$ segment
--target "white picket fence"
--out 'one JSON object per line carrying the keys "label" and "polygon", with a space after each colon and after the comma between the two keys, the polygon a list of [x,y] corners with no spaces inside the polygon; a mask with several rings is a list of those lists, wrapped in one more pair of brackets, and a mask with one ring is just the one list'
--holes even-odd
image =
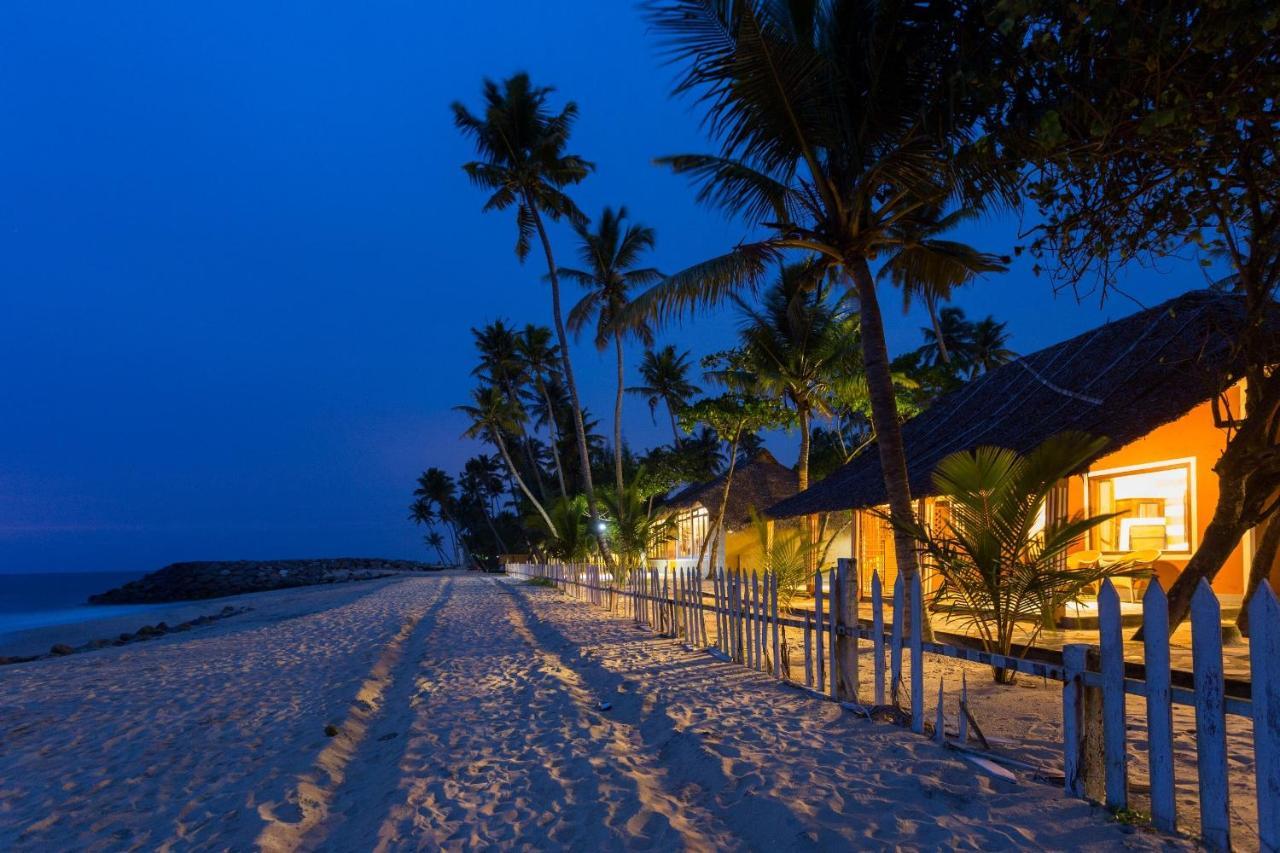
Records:
{"label": "white picket fence", "polygon": [[[903,636],[903,620],[894,618],[886,633],[883,594],[878,576],[872,576],[870,625],[858,619],[852,560],[839,560],[837,569],[814,575],[815,608],[801,619],[778,611],[778,578],[769,574],[718,571],[711,580],[710,603],[695,569],[632,571],[622,584],[605,583],[598,566],[559,564],[519,564],[507,566],[508,573],[527,578],[545,578],[570,595],[597,605],[614,607],[632,620],[751,668],[804,687],[850,707],[862,708],[861,641],[870,641],[870,696],[875,706],[896,705],[906,689],[912,731],[924,732],[923,655],[927,653],[1009,669],[1063,683],[1064,776],[1067,793],[1084,798],[1092,788],[1101,788],[1105,804],[1116,811],[1129,806],[1126,694],[1145,697],[1152,823],[1164,831],[1177,830],[1172,707],[1178,705],[1194,706],[1201,839],[1212,850],[1231,848],[1225,717],[1233,715],[1252,719],[1259,842],[1263,850],[1280,850],[1280,605],[1268,583],[1262,584],[1250,607],[1251,690],[1249,699],[1226,696],[1222,652],[1220,603],[1205,581],[1197,589],[1191,607],[1193,690],[1172,685],[1166,595],[1155,580],[1143,595],[1145,670],[1141,679],[1126,674],[1119,596],[1108,580],[1099,595],[1099,643],[1064,647],[1062,664],[998,655],[971,648],[923,641],[920,631],[922,599],[918,577],[915,581],[909,632]],[[803,681],[783,656],[782,631],[787,627],[803,632]],[[904,585],[900,575],[893,588],[893,614],[903,613]],[[910,655],[910,685],[903,685],[903,651]],[[944,732],[938,723],[934,736],[941,742]]]}

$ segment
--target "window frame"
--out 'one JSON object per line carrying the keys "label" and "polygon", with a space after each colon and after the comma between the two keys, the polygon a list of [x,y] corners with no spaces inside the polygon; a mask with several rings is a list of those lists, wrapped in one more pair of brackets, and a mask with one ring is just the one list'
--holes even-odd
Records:
{"label": "window frame", "polygon": [[[1188,471],[1188,484],[1186,498],[1186,549],[1171,550],[1162,548],[1161,559],[1186,561],[1197,551],[1199,532],[1197,506],[1198,491],[1196,457],[1192,456],[1086,471],[1083,475],[1083,504],[1085,517],[1092,515],[1092,479],[1109,479],[1130,474],[1152,473],[1183,468]],[[1098,529],[1094,526],[1086,537],[1089,548],[1097,550],[1108,556],[1129,553],[1125,551],[1102,551]]]}

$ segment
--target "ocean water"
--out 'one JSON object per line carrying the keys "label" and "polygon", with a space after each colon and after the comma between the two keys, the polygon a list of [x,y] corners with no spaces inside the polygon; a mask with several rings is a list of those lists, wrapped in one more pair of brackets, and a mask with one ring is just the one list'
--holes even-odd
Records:
{"label": "ocean water", "polygon": [[156,605],[88,605],[88,595],[103,592],[142,576],[145,572],[92,572],[86,573],[0,574],[0,637],[26,629],[73,623],[155,609]]}

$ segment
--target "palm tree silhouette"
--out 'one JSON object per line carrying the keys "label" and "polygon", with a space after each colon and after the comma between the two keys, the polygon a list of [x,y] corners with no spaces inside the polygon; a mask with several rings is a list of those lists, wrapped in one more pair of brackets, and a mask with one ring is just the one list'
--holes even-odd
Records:
{"label": "palm tree silhouette", "polygon": [[560,274],[578,283],[588,291],[569,313],[568,326],[576,334],[595,320],[595,346],[602,352],[612,341],[616,359],[616,388],[614,418],[614,463],[617,494],[624,493],[623,470],[622,414],[625,386],[623,338],[629,332],[647,346],[652,345],[652,334],[646,323],[638,322],[626,328],[617,322],[627,306],[634,288],[652,285],[662,278],[655,268],[637,268],[640,256],[653,249],[656,238],[654,230],[638,223],[624,224],[628,214],[624,206],[614,210],[605,206],[593,232],[586,223],[574,223],[574,229],[580,240],[579,255],[585,269],[561,267]]}
{"label": "palm tree silhouette", "polygon": [[970,335],[970,352],[969,357],[971,378],[994,369],[1013,360],[1018,355],[1006,346],[1009,336],[1006,330],[1007,322],[997,322],[993,317],[989,316],[972,325]]}
{"label": "palm tree silhouette", "polygon": [[[472,375],[500,388],[511,404],[523,417],[523,404],[521,400],[520,390],[528,379],[517,336],[503,321],[499,320],[478,329],[471,330],[480,359],[478,366],[472,370]],[[546,494],[541,471],[530,443],[531,437],[526,432],[519,443],[540,497],[545,500]]]}
{"label": "palm tree silhouette", "polygon": [[[958,98],[955,83],[973,58],[992,55],[1004,45],[980,40],[1004,38],[985,25],[981,4],[957,10],[952,4],[869,4],[850,0],[785,4],[759,0],[655,0],[646,7],[674,60],[686,67],[675,91],[693,93],[706,105],[707,125],[720,144],[717,154],[669,156],[661,160],[699,185],[698,198],[745,219],[749,227],[767,229],[767,236],[682,271],[635,300],[637,316],[666,318],[756,287],[786,251],[803,251],[843,276],[859,301],[863,358],[879,456],[892,517],[906,522],[914,517],[902,437],[875,278],[870,266],[937,222],[944,208],[978,208],[990,197],[1012,205],[1015,182],[969,142],[983,105],[981,92]],[[912,540],[895,528],[896,562],[909,582],[917,576],[917,558]],[[955,51],[958,30],[963,30],[965,51]]]}
{"label": "palm tree silhouette", "polygon": [[463,165],[472,182],[490,193],[484,210],[503,210],[515,205],[517,230],[516,255],[523,263],[536,234],[545,255],[552,295],[552,312],[564,376],[572,407],[584,490],[587,496],[593,529],[598,525],[590,463],[581,405],[571,363],[561,309],[559,279],[551,246],[544,224],[544,217],[557,221],[563,218],[579,223],[584,217],[563,189],[582,181],[594,166],[579,156],[565,153],[570,130],[577,115],[577,105],[569,101],[558,114],[547,107],[551,88],[533,86],[527,74],[519,73],[500,84],[486,79],[482,92],[484,115],[476,117],[462,103],[453,103],[455,125],[474,142],[479,159]]}
{"label": "palm tree silhouette", "polygon": [[645,384],[628,388],[628,392],[646,397],[651,417],[655,417],[657,405],[661,402],[667,407],[675,445],[678,449],[682,443],[676,420],[676,412],[687,404],[689,399],[695,395],[701,393],[701,389],[686,378],[690,368],[688,352],[678,353],[673,345],[668,345],[657,351],[647,350],[638,369]]}
{"label": "palm tree silhouette", "polygon": [[557,409],[551,398],[549,389],[552,383],[558,383],[557,365],[559,358],[558,348],[551,342],[552,333],[549,328],[528,323],[516,339],[517,351],[525,372],[531,381],[536,395],[533,399],[534,407],[531,413],[536,417],[538,426],[547,426],[550,438],[549,444],[558,481],[561,498],[566,498],[568,494],[559,448],[562,438],[556,413]]}
{"label": "palm tree silhouette", "polygon": [[462,434],[468,438],[479,438],[489,442],[498,449],[513,479],[543,519],[553,537],[557,535],[555,527],[542,504],[529,488],[512,460],[504,435],[519,436],[523,434],[522,412],[518,412],[502,392],[493,386],[482,386],[473,390],[472,398],[473,404],[453,407],[471,418],[471,426]]}

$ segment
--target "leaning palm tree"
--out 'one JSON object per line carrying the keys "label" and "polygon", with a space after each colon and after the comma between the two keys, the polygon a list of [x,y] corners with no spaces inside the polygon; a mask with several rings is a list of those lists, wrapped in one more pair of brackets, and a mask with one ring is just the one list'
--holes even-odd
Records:
{"label": "leaning palm tree", "polygon": [[673,345],[668,345],[659,350],[646,350],[638,369],[645,384],[628,388],[628,392],[645,397],[651,414],[656,424],[656,408],[661,401],[667,409],[675,447],[679,448],[682,440],[677,424],[677,412],[688,404],[689,400],[701,392],[700,388],[687,379],[690,366],[688,351],[679,354]]}
{"label": "leaning palm tree", "polygon": [[430,467],[419,476],[414,493],[416,499],[413,511],[418,512],[418,505],[421,501],[428,514],[433,513],[441,519],[448,526],[455,545],[455,549],[461,553],[466,566],[474,566],[474,561],[466,545],[456,511],[456,486],[452,477],[440,468]]}
{"label": "leaning palm tree", "polygon": [[[636,300],[636,314],[659,319],[754,288],[787,251],[801,251],[841,274],[858,299],[863,357],[879,456],[892,515],[904,523],[913,517],[906,462],[875,278],[871,267],[938,221],[941,211],[957,207],[978,208],[991,196],[1013,202],[1013,182],[971,141],[985,92],[956,86],[969,64],[995,54],[985,39],[1004,38],[986,24],[981,4],[891,3],[856,0],[787,4],[763,0],[652,0],[646,7],[676,62],[686,66],[676,91],[695,93],[706,106],[707,124],[720,143],[718,153],[665,157],[661,161],[698,183],[698,198],[745,218],[750,227],[767,229],[767,235],[675,275]],[[916,575],[916,555],[908,535],[894,535],[898,564],[908,578]]]}
{"label": "leaning palm tree", "polygon": [[560,268],[560,274],[579,283],[588,293],[569,311],[568,327],[577,334],[594,320],[595,326],[594,344],[601,352],[612,342],[616,359],[616,389],[614,419],[614,450],[615,486],[618,494],[624,493],[623,470],[622,414],[625,385],[623,340],[628,331],[647,346],[652,345],[652,333],[643,321],[626,328],[617,322],[628,305],[634,289],[651,285],[662,278],[655,268],[637,266],[642,255],[652,250],[656,239],[653,229],[636,223],[626,224],[627,210],[621,206],[616,212],[605,206],[593,232],[586,223],[574,223],[574,229],[580,241],[579,256],[585,268]]}
{"label": "leaning palm tree", "polygon": [[484,113],[478,117],[457,101],[452,106],[456,126],[474,141],[480,159],[463,165],[473,183],[491,193],[484,207],[486,211],[515,207],[517,228],[516,255],[523,263],[536,234],[545,255],[551,289],[553,318],[563,373],[572,406],[582,480],[593,523],[598,523],[582,409],[571,363],[561,307],[559,277],[543,218],[579,222],[584,218],[564,188],[581,182],[594,167],[586,159],[565,152],[570,130],[577,115],[577,105],[569,101],[558,114],[551,111],[548,105],[551,88],[533,86],[527,74],[519,73],[500,84],[486,79],[483,86]]}
{"label": "leaning palm tree", "polygon": [[971,370],[973,325],[966,320],[964,310],[953,305],[941,309],[930,326],[921,329],[925,342],[918,351],[927,366],[936,367],[945,366],[959,377]]}
{"label": "leaning palm tree", "polygon": [[[520,352],[519,342],[515,332],[501,319],[478,329],[471,330],[477,351],[480,357],[478,365],[472,370],[472,375],[501,389],[513,407],[523,409],[520,391],[528,379]],[[545,500],[546,492],[541,469],[535,457],[531,441],[533,437],[526,433],[518,443],[541,500]]]}
{"label": "leaning palm tree", "polygon": [[549,445],[558,481],[560,496],[564,499],[568,494],[559,448],[562,438],[556,413],[558,409],[553,402],[549,389],[554,385],[558,385],[558,370],[559,354],[558,349],[551,341],[552,332],[549,328],[528,323],[516,339],[517,351],[525,373],[531,381],[533,393],[531,400],[535,408],[533,413],[541,425],[545,424],[549,434]]}
{"label": "leaning palm tree", "polygon": [[466,438],[480,438],[495,446],[506,464],[511,477],[545,522],[553,538],[557,535],[556,528],[543,506],[530,489],[516,467],[509,452],[505,435],[520,436],[523,432],[523,426],[519,414],[501,391],[492,386],[482,386],[473,390],[473,404],[454,407],[471,418],[471,424],[463,434]]}
{"label": "leaning palm tree", "polygon": [[443,549],[444,543],[444,538],[438,531],[434,530],[424,535],[424,544],[433,549],[440,559],[442,565],[447,565],[449,562],[448,558]]}

